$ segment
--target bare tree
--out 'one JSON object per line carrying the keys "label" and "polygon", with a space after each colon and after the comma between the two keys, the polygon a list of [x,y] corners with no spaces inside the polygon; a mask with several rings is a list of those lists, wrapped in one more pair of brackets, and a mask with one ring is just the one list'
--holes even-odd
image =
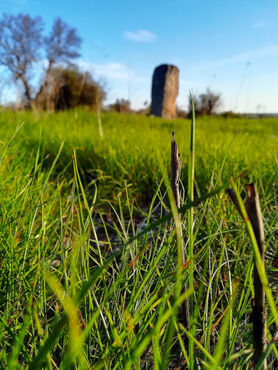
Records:
{"label": "bare tree", "polygon": [[[208,115],[215,114],[220,106],[221,104],[221,95],[217,93],[212,92],[208,87],[206,91],[206,92],[197,96],[195,94],[193,97],[194,106],[196,115]],[[188,114],[191,118],[192,111],[191,102],[191,98],[189,96],[188,113]]]}
{"label": "bare tree", "polygon": [[30,81],[33,64],[41,59],[41,50],[44,46],[48,64],[40,89],[36,96],[36,100],[45,91],[50,72],[54,64],[59,62],[66,63],[79,56],[78,52],[80,47],[81,41],[76,29],[71,27],[65,23],[59,18],[54,21],[51,33],[48,37],[43,38],[42,34],[43,28],[43,23],[40,17],[33,18],[26,14],[14,15],[3,14],[0,24],[0,65],[4,66],[10,71],[12,78],[15,82],[19,80],[22,82],[24,89],[25,107],[30,109],[33,101]]}
{"label": "bare tree", "polygon": [[13,15],[3,14],[2,18],[0,21],[0,64],[4,65],[10,72],[14,81],[20,80],[22,83],[24,88],[25,102],[25,107],[30,108],[32,99],[31,95],[30,74],[33,63],[39,60],[40,56],[40,48],[42,44],[42,35],[43,24],[40,17],[32,18],[29,15],[21,13],[15,16]]}
{"label": "bare tree", "polygon": [[213,93],[208,87],[206,93],[199,95],[199,102],[201,110],[201,114],[206,115],[210,115],[214,113],[216,113],[217,110],[221,104],[221,98],[220,94]]}
{"label": "bare tree", "polygon": [[46,54],[48,62],[48,66],[46,70],[44,80],[36,97],[36,101],[44,93],[48,83],[53,65],[60,62],[69,63],[73,59],[79,57],[80,55],[78,51],[80,48],[81,42],[81,38],[79,37],[76,29],[71,27],[61,20],[61,18],[58,18],[54,21],[51,33],[49,37],[45,37],[44,40],[46,50]]}
{"label": "bare tree", "polygon": [[72,59],[79,57],[81,55],[78,53],[81,43],[81,38],[79,37],[76,29],[71,27],[61,20],[61,18],[57,18],[54,22],[50,36],[45,38],[46,52],[49,64],[51,65],[57,62],[68,62]]}

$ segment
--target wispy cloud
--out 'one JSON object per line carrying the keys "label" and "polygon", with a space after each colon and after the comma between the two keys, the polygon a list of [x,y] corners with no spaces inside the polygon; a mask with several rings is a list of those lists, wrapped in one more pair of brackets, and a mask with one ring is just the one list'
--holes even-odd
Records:
{"label": "wispy cloud", "polygon": [[89,71],[94,76],[98,78],[106,78],[114,80],[122,81],[137,82],[142,82],[147,81],[145,77],[137,75],[134,71],[126,66],[126,64],[117,62],[109,62],[102,64],[95,64],[90,62],[84,61],[79,61],[79,67],[83,70]]}
{"label": "wispy cloud", "polygon": [[1,5],[3,5],[5,9],[7,5],[8,8],[9,6],[9,12],[12,11],[24,11],[24,6],[25,8],[27,4],[27,0],[1,0]]}
{"label": "wispy cloud", "polygon": [[136,32],[129,31],[125,31],[124,33],[124,36],[129,40],[136,42],[143,42],[147,43],[152,42],[157,38],[157,35],[154,34],[149,31],[141,29]]}
{"label": "wispy cloud", "polygon": [[253,28],[258,29],[263,28],[265,27],[267,23],[264,21],[257,21],[259,22],[255,22],[253,25]]}
{"label": "wispy cloud", "polygon": [[278,55],[278,44],[274,44],[268,46],[256,49],[252,49],[242,53],[236,54],[230,57],[216,60],[206,61],[208,62],[203,62],[196,66],[197,69],[202,68],[208,68],[240,63],[244,62],[248,63],[253,60],[255,59],[264,58],[270,57]]}

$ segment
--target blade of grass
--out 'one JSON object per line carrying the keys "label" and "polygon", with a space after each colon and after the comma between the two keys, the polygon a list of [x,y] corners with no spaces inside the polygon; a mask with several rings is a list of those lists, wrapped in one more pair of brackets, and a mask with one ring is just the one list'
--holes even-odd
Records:
{"label": "blade of grass", "polygon": [[[192,112],[191,125],[190,148],[189,154],[188,175],[188,195],[187,197],[188,201],[193,202],[194,200],[194,175],[195,153],[195,112],[194,101],[193,96],[191,91],[190,93],[191,107]],[[189,264],[188,269],[188,278],[189,290],[192,291],[194,284],[194,263],[193,258],[194,250],[193,252],[194,242],[194,223],[193,219],[194,211],[193,207],[188,208],[188,260]],[[194,337],[195,333],[193,296],[189,296],[189,314],[188,331],[190,331]],[[193,342],[191,338],[189,338],[189,350],[190,368],[194,369],[194,347]]]}

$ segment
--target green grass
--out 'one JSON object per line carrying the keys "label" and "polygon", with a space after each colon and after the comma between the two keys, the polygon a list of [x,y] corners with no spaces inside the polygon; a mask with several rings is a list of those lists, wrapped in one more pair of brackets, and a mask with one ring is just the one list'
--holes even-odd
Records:
{"label": "green grass", "polygon": [[[278,226],[277,197],[278,164],[276,155],[278,146],[278,119],[257,119],[209,117],[197,118],[195,128],[195,176],[193,181],[192,163],[189,159],[190,141],[190,121],[181,120],[169,121],[151,117],[110,114],[102,114],[103,138],[99,135],[97,115],[83,110],[56,114],[21,112],[16,113],[3,110],[0,114],[0,216],[0,315],[0,362],[3,368],[115,368],[158,369],[170,367],[190,367],[238,369],[248,368],[252,360],[252,328],[250,319],[253,290],[252,280],[254,240],[249,240],[244,224],[224,192],[231,177],[243,196],[243,183],[254,181],[258,187],[264,219],[267,245],[266,272],[270,279],[277,270],[277,238],[274,233]],[[189,263],[181,268],[179,221],[169,193],[170,146],[171,130],[175,133],[182,161],[182,206],[180,210],[183,238]],[[268,343],[266,353],[269,369],[277,367],[278,353],[272,338],[276,332],[277,293],[273,284],[267,294],[268,307],[267,328]],[[182,307],[189,299],[192,314],[189,332],[184,323]],[[180,288],[184,283],[190,288],[186,291]],[[192,187],[187,197],[187,184]]]}
{"label": "green grass", "polygon": [[[156,155],[157,150],[161,153],[169,169],[170,147],[170,136],[171,130],[175,130],[177,140],[183,163],[182,182],[187,185],[188,150],[190,139],[190,122],[182,120],[170,121],[160,119],[128,115],[106,114],[102,116],[104,139],[100,138],[96,114],[84,111],[78,111],[55,114],[42,114],[2,112],[0,116],[0,132],[2,141],[8,140],[19,123],[24,122],[24,126],[18,135],[14,149],[29,153],[39,146],[41,129],[41,145],[48,157],[43,161],[45,165],[51,163],[63,141],[64,147],[56,167],[56,172],[65,171],[72,177],[72,152],[76,150],[82,176],[87,174],[87,179],[102,181],[101,196],[111,198],[110,190],[113,183],[114,196],[121,192],[126,181],[134,199],[150,200],[161,178]],[[196,127],[196,149],[195,153],[196,169],[196,184],[203,190],[209,187],[211,177],[214,172],[214,181],[224,181],[244,171],[246,178],[260,178],[266,187],[272,186],[272,179],[277,173],[276,151],[278,142],[277,131],[278,120],[273,118],[257,120],[253,119],[229,119],[199,118]]]}

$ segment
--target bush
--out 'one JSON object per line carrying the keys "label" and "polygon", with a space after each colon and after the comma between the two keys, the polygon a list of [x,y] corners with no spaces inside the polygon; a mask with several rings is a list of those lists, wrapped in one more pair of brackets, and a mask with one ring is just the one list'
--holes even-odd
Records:
{"label": "bush", "polygon": [[177,118],[187,118],[187,112],[181,108],[179,107],[177,107],[176,110],[176,114]]}
{"label": "bush", "polygon": [[121,99],[116,99],[115,103],[109,105],[109,110],[112,111],[123,113],[127,113],[132,112],[131,105],[130,101],[129,100]]}
{"label": "bush", "polygon": [[241,118],[241,114],[233,112],[234,111],[227,111],[222,113],[221,112],[221,117],[228,119],[229,118]]}
{"label": "bush", "polygon": [[59,110],[63,110],[73,108],[80,106],[86,106],[94,110],[98,107],[101,107],[104,99],[106,95],[103,87],[93,79],[91,75],[87,72],[81,72],[75,67],[66,68],[60,67],[52,70],[47,82],[47,87],[44,92],[44,93],[39,96],[36,102],[37,107],[42,109]]}

